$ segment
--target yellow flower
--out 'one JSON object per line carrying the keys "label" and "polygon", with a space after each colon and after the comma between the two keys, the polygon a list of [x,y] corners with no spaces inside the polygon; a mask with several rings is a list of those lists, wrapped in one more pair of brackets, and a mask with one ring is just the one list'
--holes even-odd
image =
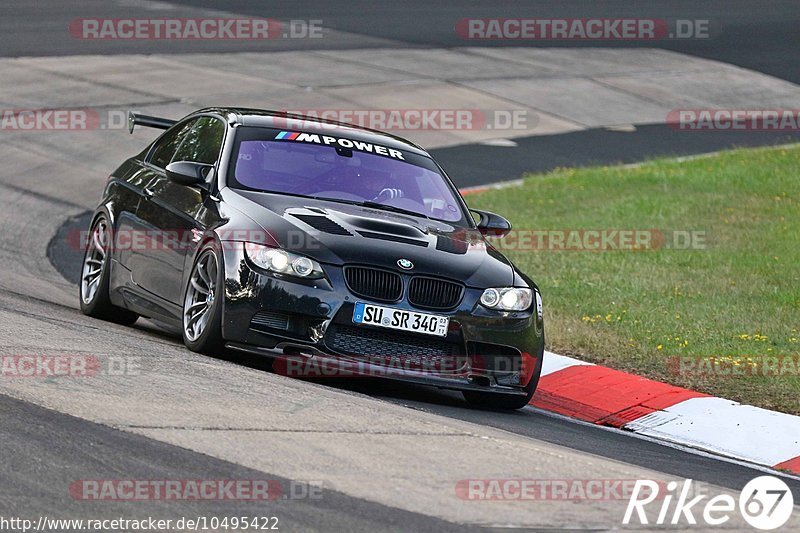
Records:
{"label": "yellow flower", "polygon": [[658,345],[657,346],[657,350],[662,350],[663,346],[660,344]]}

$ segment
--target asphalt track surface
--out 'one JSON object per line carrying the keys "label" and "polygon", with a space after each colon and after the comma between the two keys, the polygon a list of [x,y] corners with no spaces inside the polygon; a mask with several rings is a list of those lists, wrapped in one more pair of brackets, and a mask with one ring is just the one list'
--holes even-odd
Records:
{"label": "asphalt track surface", "polygon": [[[172,3],[194,8],[215,9],[237,14],[280,19],[322,20],[324,27],[346,32],[359,37],[332,43],[328,40],[277,40],[267,43],[225,43],[103,42],[90,44],[56,34],[77,17],[158,16],[158,10],[142,11],[146,3],[133,0],[105,2],[99,0],[51,2],[28,2],[24,0],[8,0],[0,8],[0,56],[68,55],[98,53],[176,53],[209,50],[267,50],[315,48],[362,48],[380,42],[396,45],[427,47],[454,47],[476,45],[459,37],[453,30],[458,19],[475,17],[510,18],[573,18],[614,17],[708,20],[710,39],[618,42],[603,43],[603,47],[654,46],[738,65],[795,82],[800,82],[800,71],[797,67],[800,54],[800,11],[792,0],[757,1],[737,0],[716,0],[701,2],[690,0],[629,2],[622,0],[594,2],[552,0],[527,2],[518,0],[472,2],[411,0],[399,2],[360,0],[343,3],[322,0],[286,1],[229,0],[225,2],[206,0],[178,0]],[[530,46],[530,42],[508,40],[500,42],[480,41],[481,46]],[[535,46],[565,46],[563,42],[537,42]],[[570,41],[569,46],[598,46],[594,43],[582,44]]]}
{"label": "asphalt track surface", "polygon": [[[166,520],[184,516],[193,519],[199,516],[278,516],[278,524],[290,530],[339,531],[411,530],[420,531],[468,531],[474,528],[360,500],[329,490],[319,499],[276,500],[272,502],[222,501],[200,505],[195,502],[153,501],[141,506],[132,514],[129,502],[86,501],[73,498],[64,488],[80,479],[264,479],[263,473],[234,464],[96,424],[0,395],[0,445],[5,456],[18,458],[14,466],[3,471],[2,512],[4,516],[30,516],[32,511],[53,513],[50,517],[89,516],[100,519],[151,517]],[[270,480],[288,488],[290,480],[270,476]],[[282,525],[280,517],[292,517]]]}
{"label": "asphalt track surface", "polygon": [[432,154],[452,176],[456,176],[459,187],[469,187],[518,178],[529,172],[540,173],[563,167],[623,164],[639,162],[653,158],[696,155],[724,149],[777,145],[800,141],[800,132],[749,132],[701,131],[683,132],[663,124],[636,126],[635,131],[618,131],[602,128],[552,135],[533,136],[514,139],[515,146],[494,146],[483,144],[462,145],[431,150]]}
{"label": "asphalt track surface", "polygon": [[[288,484],[280,469],[252,468],[197,451],[189,444],[177,446],[158,435],[176,427],[143,428],[118,422],[126,413],[96,414],[103,423],[89,421],[96,399],[83,383],[54,392],[55,384],[44,384],[37,390],[14,386],[0,395],[0,448],[7,459],[0,464],[0,516],[155,516],[264,514],[264,508],[248,502],[150,502],[138,506],[117,502],[88,502],[71,499],[65,488],[76,479],[248,479],[268,477]],[[352,2],[345,8],[326,2],[269,3],[234,1],[224,3],[226,12],[281,18],[322,19],[326,26],[351,34],[336,46],[355,48],[401,43],[405,46],[463,46],[450,30],[456,19],[477,16],[640,16],[707,19],[719,21],[718,33],[713,40],[661,44],[670,49],[729,62],[798,82],[798,11],[792,2],[769,2],[769,9],[754,9],[752,2],[656,3],[628,7],[628,3],[586,4],[555,2],[533,4],[519,2],[464,6],[454,2]],[[4,350],[44,351],[57,349],[144,354],[147,364],[160,370],[133,384],[102,383],[98,394],[108,394],[110,410],[127,406],[114,395],[118,387],[141,399],[140,409],[147,411],[170,399],[167,393],[146,381],[149,376],[162,387],[166,383],[201,405],[200,397],[239,400],[251,392],[235,389],[235,378],[285,388],[257,360],[228,356],[216,360],[191,354],[153,325],[140,322],[134,329],[110,326],[82,317],[75,300],[65,299],[75,275],[74,259],[51,247],[48,254],[61,277],[31,281],[31,288],[4,283],[0,295]],[[313,403],[318,396],[386,410],[413,420],[431,415],[444,424],[467,424],[495,430],[543,447],[554,445],[599,464],[600,472],[612,461],[638,472],[638,466],[674,478],[691,478],[736,490],[761,472],[753,468],[626,435],[620,431],[575,423],[528,408],[513,414],[468,409],[457,395],[425,387],[407,387],[381,381],[327,380],[292,384],[296,393]],[[463,164],[461,187],[516,177],[520,172],[569,165],[636,161],[646,157],[698,153],[734,145],[776,144],[793,139],[784,135],[746,134],[733,138],[729,135],[675,136],[665,126],[653,125],[626,132],[596,130],[519,140],[513,156],[504,148],[477,145],[436,150],[445,167]],[[46,38],[53,31],[79,16],[122,16],[119,10],[141,13],[138,2],[34,3],[11,1],[0,7],[0,55],[62,55],[199,51],[190,47],[165,50],[163,43],[106,43],[89,51],[84,43]],[[414,512],[328,488],[322,500],[277,501],[267,506],[267,513],[280,516],[289,530],[388,530],[447,531],[468,526],[435,518],[436,511]],[[72,227],[84,227],[83,207],[3,184],[7,213],[31,216],[20,235],[3,238],[0,268],[12,273],[46,256],[45,249],[68,212],[73,214]],[[49,235],[36,226],[49,212],[61,217]],[[269,43],[276,49],[324,46],[310,41]],[[487,167],[482,162],[504,150],[507,167]],[[204,51],[229,50],[229,44],[200,43]],[[22,259],[16,257],[27,238],[37,243]],[[214,2],[186,2],[187,7],[218,7]],[[795,494],[800,494],[800,481],[785,477]],[[535,465],[538,456],[520,458]],[[387,454],[397,451],[387,443]]]}
{"label": "asphalt track surface", "polygon": [[[266,42],[234,41],[83,41],[72,38],[63,29],[78,18],[160,17],[158,4],[134,0],[40,1],[10,0],[0,5],[0,57],[99,54],[232,52],[298,50],[327,50],[384,47],[461,47],[470,46],[527,47],[531,42],[510,40],[464,40],[453,29],[459,18],[577,18],[610,17],[652,18],[667,20],[708,20],[709,38],[593,42],[536,41],[536,47],[655,47],[728,63],[800,84],[800,11],[792,0],[756,1],[739,0],[644,2],[519,1],[477,2],[467,4],[453,0],[432,3],[422,0],[387,2],[364,0],[342,3],[314,0],[304,2],[233,0],[222,3],[209,0],[178,0],[171,3],[184,6],[188,17],[199,10],[286,20],[321,21],[324,28],[337,32],[333,39],[277,39]],[[685,136],[663,125],[654,124],[628,133],[601,129],[569,134],[534,136],[517,139],[516,146],[496,147],[470,144],[432,151],[461,187],[513,179],[529,171],[545,171],[561,166],[625,163],[661,156],[697,154],[726,148],[780,144],[800,138],[797,132],[786,133],[753,131],[729,132],[699,131]]]}

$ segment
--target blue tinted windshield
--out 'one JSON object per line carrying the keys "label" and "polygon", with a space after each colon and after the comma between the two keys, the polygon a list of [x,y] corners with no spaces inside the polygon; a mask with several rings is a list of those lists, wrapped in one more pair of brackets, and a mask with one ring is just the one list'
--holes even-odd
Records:
{"label": "blue tinted windshield", "polygon": [[456,222],[463,220],[461,205],[432,160],[423,156],[374,144],[320,134],[288,132],[263,128],[239,128],[233,154],[235,163],[228,177],[232,185],[260,191],[307,196],[355,203],[370,202],[405,210],[435,219]]}

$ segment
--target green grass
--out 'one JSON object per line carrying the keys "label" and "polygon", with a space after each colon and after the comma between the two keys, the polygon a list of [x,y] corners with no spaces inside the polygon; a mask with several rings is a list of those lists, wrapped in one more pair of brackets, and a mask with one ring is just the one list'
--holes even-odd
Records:
{"label": "green grass", "polygon": [[640,251],[513,250],[506,253],[540,285],[544,300],[548,348],[554,351],[754,405],[800,414],[800,372],[788,367],[782,375],[724,377],[716,373],[678,372],[670,362],[677,358],[800,357],[800,145],[786,148],[736,150],[685,161],[662,159],[634,167],[607,167],[557,170],[548,174],[527,176],[522,186],[489,191],[466,197],[471,207],[507,215],[516,229],[646,229],[703,231],[706,236],[706,249],[652,249]]}

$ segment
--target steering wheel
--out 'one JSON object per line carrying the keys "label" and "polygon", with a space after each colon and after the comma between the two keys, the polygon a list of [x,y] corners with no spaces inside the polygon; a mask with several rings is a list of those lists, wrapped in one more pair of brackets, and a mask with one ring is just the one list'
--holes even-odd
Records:
{"label": "steering wheel", "polygon": [[421,214],[429,215],[430,213],[426,206],[412,199],[404,197],[396,198],[382,201],[381,203],[391,206],[412,211]]}

